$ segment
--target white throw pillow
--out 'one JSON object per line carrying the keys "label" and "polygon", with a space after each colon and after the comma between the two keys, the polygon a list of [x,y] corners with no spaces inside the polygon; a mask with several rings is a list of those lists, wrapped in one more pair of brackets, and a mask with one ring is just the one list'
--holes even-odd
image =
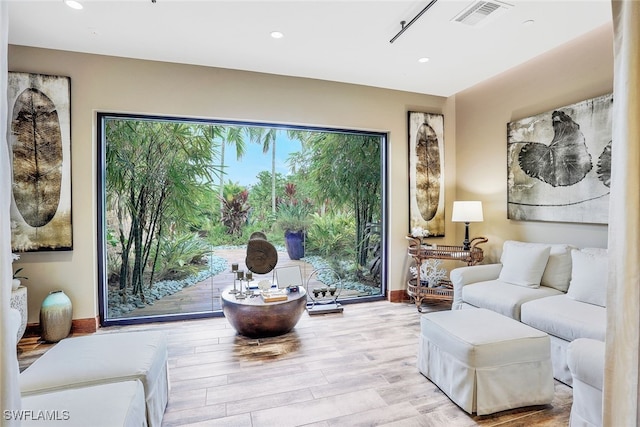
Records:
{"label": "white throw pillow", "polygon": [[503,252],[501,258],[503,266],[498,279],[501,281],[524,287],[537,288],[539,287],[550,253],[550,246],[539,244],[529,244],[524,242],[506,241],[503,246]]}
{"label": "white throw pillow", "polygon": [[570,245],[562,244],[552,244],[548,261],[543,274],[540,285],[550,287],[566,293],[570,283],[572,267],[571,256],[571,250],[576,248]]}
{"label": "white throw pillow", "polygon": [[606,249],[594,248],[588,248],[581,250],[574,249],[571,253],[572,259],[572,276],[567,295],[573,299],[579,301],[604,307],[606,307],[606,293],[608,277],[608,257]]}

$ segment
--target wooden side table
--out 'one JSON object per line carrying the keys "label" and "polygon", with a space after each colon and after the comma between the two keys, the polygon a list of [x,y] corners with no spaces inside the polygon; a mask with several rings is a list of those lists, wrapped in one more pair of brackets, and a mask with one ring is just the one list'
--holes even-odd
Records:
{"label": "wooden side table", "polygon": [[423,311],[421,307],[423,300],[429,299],[440,301],[452,301],[453,297],[453,288],[450,281],[441,281],[437,286],[431,287],[421,285],[420,272],[421,266],[424,261],[428,259],[453,260],[466,262],[468,266],[475,265],[483,260],[483,250],[476,245],[486,243],[488,239],[481,237],[476,237],[470,241],[471,246],[469,250],[465,250],[462,246],[457,246],[443,245],[431,246],[422,244],[421,239],[409,235],[407,238],[409,242],[408,253],[415,261],[417,272],[416,278],[409,280],[407,288],[407,293],[411,299],[413,299],[419,312]]}

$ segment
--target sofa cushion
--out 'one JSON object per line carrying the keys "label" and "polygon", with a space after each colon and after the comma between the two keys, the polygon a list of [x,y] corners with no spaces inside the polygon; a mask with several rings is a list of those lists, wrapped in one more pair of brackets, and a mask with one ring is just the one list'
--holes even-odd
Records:
{"label": "sofa cushion", "polygon": [[606,291],[608,276],[608,255],[606,249],[592,248],[579,250],[575,249],[571,251],[572,261],[572,276],[567,295],[575,300],[604,307],[606,307]]}
{"label": "sofa cushion", "polygon": [[590,338],[604,341],[606,328],[606,309],[602,307],[577,301],[565,295],[557,295],[524,303],[521,308],[521,321],[530,326],[567,341],[572,341],[579,338]]}
{"label": "sofa cushion", "polygon": [[554,288],[563,292],[567,292],[571,278],[572,266],[571,250],[575,248],[571,245],[561,244],[554,244],[550,246],[550,252],[548,261],[541,280],[541,286],[545,286]]}
{"label": "sofa cushion", "polygon": [[523,242],[509,241],[505,241],[503,245],[503,252],[501,256],[501,262],[503,266],[498,279],[503,282],[511,283],[515,285],[533,288],[538,288],[540,284],[550,253],[550,245],[532,244]]}
{"label": "sofa cushion", "polygon": [[556,295],[563,294],[556,289],[545,287],[540,287],[535,289],[521,286],[517,286],[497,280],[491,280],[467,285],[462,288],[462,299],[463,301],[476,307],[488,309],[520,321],[520,308],[523,303],[536,299]]}

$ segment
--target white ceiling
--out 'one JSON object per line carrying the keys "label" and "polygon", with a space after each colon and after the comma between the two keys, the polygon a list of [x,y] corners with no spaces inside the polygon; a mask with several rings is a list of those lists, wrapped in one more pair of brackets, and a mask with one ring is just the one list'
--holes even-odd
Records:
{"label": "white ceiling", "polygon": [[[443,96],[450,96],[601,26],[611,24],[610,0],[506,0],[514,6],[482,27],[471,27],[450,21],[473,0],[439,0],[394,42],[389,42],[401,29],[400,21],[410,22],[430,1],[380,0],[291,0],[285,1],[263,0],[208,1],[152,0],[115,1],[81,0],[85,9],[74,10],[66,6],[62,0],[9,0],[9,43],[13,44],[135,58],[227,68],[359,84]],[[272,31],[281,31],[285,37],[276,40],[269,36]],[[418,63],[420,57],[430,57],[429,63]],[[535,20],[533,25],[522,25],[526,20]]]}

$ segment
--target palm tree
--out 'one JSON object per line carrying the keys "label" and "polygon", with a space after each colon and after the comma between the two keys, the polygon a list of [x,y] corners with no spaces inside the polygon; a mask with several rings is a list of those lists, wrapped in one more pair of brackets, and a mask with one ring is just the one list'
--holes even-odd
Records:
{"label": "palm tree", "polygon": [[221,169],[223,172],[219,178],[219,189],[220,211],[221,217],[222,219],[224,208],[224,195],[223,193],[224,185],[225,149],[225,145],[235,145],[237,160],[240,160],[244,155],[246,151],[246,146],[242,135],[247,132],[247,128],[232,126],[218,127],[220,126],[212,126],[211,134],[212,140],[218,135],[222,140],[220,155]]}
{"label": "palm tree", "polygon": [[276,140],[277,134],[280,129],[276,128],[250,127],[248,130],[251,140],[262,145],[263,153],[267,154],[271,148],[272,155],[272,165],[271,169],[272,183],[272,192],[271,197],[272,213],[276,214]]}
{"label": "palm tree", "polygon": [[[277,201],[276,194],[276,143],[278,132],[283,129],[275,128],[249,127],[247,131],[252,141],[262,144],[263,150],[265,154],[271,149],[271,162],[272,192],[271,197],[272,213],[276,214],[276,205]],[[309,137],[310,132],[301,130],[287,129],[287,138],[299,140],[304,147],[305,140]]]}

